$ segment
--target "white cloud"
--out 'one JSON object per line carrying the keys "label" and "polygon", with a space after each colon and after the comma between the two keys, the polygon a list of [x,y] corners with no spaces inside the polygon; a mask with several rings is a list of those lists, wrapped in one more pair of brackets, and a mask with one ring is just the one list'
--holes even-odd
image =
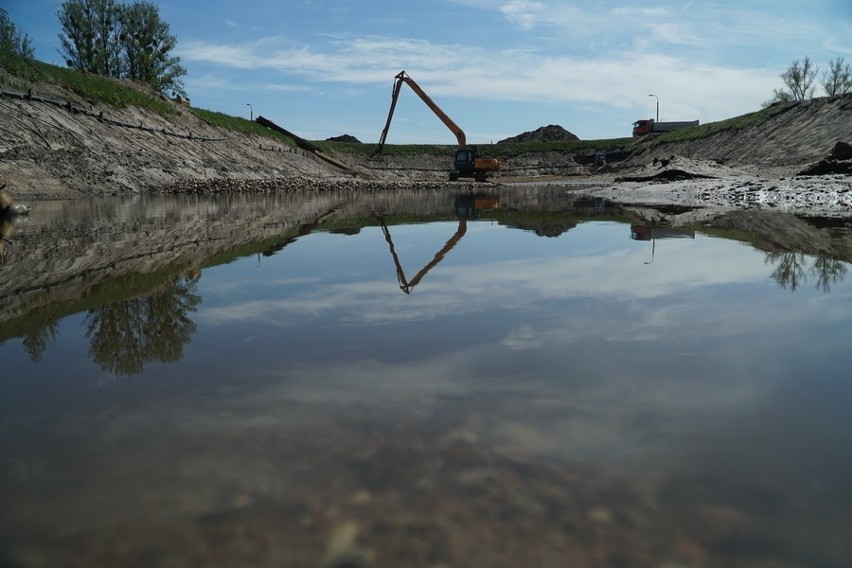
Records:
{"label": "white cloud", "polygon": [[525,30],[531,30],[535,25],[545,11],[545,6],[539,2],[535,2],[526,0],[514,0],[501,6],[499,10],[509,21]]}

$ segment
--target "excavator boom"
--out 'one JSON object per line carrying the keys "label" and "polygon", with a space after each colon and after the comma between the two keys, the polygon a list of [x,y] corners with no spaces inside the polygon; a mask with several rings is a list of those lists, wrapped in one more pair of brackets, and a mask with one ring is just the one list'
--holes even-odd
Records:
{"label": "excavator boom", "polygon": [[407,84],[451,131],[456,136],[460,150],[466,149],[466,137],[463,131],[423,90],[411,77],[406,74],[404,70],[396,74],[392,92],[391,105],[385,126],[381,134],[379,145],[375,154],[381,153],[386,140],[400,92],[403,83]]}
{"label": "excavator boom", "polygon": [[404,70],[396,74],[392,92],[392,98],[390,108],[384,129],[381,134],[379,144],[373,155],[377,156],[382,152],[392,120],[395,109],[403,83],[407,84],[454,134],[457,138],[458,146],[454,161],[454,169],[448,173],[450,181],[456,181],[460,177],[473,177],[478,181],[482,182],[486,181],[486,177],[500,171],[501,164],[499,159],[488,157],[478,157],[476,146],[467,146],[465,133],[425,92]]}

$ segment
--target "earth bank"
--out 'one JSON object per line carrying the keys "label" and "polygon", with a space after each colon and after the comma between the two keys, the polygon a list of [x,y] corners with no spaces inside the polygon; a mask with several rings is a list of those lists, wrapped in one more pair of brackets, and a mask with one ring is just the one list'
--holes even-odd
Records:
{"label": "earth bank", "polygon": [[[401,180],[458,187],[445,181],[454,147],[435,153],[434,147],[424,147],[424,153],[407,156],[383,155],[373,160],[348,152],[346,144],[326,157],[286,142],[209,125],[179,104],[169,117],[134,107],[116,109],[88,101],[54,85],[35,85],[28,93],[0,92],[0,128],[6,135],[0,149],[0,181],[18,202],[164,191],[254,190],[272,185],[296,189],[308,179],[313,184],[334,180],[334,187],[351,183],[378,189]],[[594,149],[519,153],[506,144],[502,176],[491,181],[507,188],[521,184],[569,185],[575,181],[607,187],[598,194],[612,200],[724,206],[812,207],[849,208],[851,151],[846,151],[852,141],[852,95],[776,105],[745,117],[701,126],[688,134],[684,131],[624,141],[624,147],[607,155],[621,160],[604,164],[596,163]],[[808,172],[820,175],[794,176]]]}

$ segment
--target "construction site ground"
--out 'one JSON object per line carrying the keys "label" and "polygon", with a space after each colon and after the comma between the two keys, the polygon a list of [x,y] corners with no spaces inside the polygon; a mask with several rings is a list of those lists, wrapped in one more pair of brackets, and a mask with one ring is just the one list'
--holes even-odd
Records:
{"label": "construction site ground", "polygon": [[[301,180],[328,181],[336,186],[354,180],[379,186],[391,186],[400,180],[453,184],[446,181],[453,147],[447,146],[447,155],[384,156],[369,160],[360,155],[333,152],[331,164],[308,150],[270,138],[210,126],[187,109],[177,105],[169,117],[134,107],[116,109],[92,103],[53,85],[37,85],[30,98],[0,95],[0,182],[16,201],[26,203],[49,199],[69,199],[167,190],[191,183],[198,187],[207,182],[229,183],[241,191],[261,182],[266,190],[272,184],[296,191]],[[720,207],[762,207],[793,211],[814,210],[839,216],[852,212],[852,95],[775,105],[760,125],[716,130],[703,137],[670,143],[650,136],[637,143],[626,160],[602,166],[591,163],[588,153],[550,152],[522,154],[504,158],[502,175],[490,181],[508,189],[517,185],[560,185],[624,203],[668,203]],[[40,103],[33,98],[62,101],[64,105]]]}

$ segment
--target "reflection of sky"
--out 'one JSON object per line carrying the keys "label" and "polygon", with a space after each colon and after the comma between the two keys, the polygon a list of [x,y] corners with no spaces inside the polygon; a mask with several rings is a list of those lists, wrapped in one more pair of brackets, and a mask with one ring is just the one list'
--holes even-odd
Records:
{"label": "reflection of sky", "polygon": [[[488,431],[497,443],[544,455],[604,459],[665,455],[677,441],[681,452],[691,452],[690,443],[710,444],[714,436],[735,436],[728,424],[749,423],[752,415],[770,414],[779,423],[787,419],[783,412],[765,410],[770,403],[794,408],[805,378],[836,388],[852,362],[847,338],[852,336],[852,294],[848,283],[839,283],[826,295],[807,285],[795,293],[781,289],[772,279],[763,254],[739,243],[697,235],[695,239],[659,240],[653,244],[629,240],[629,227],[612,223],[585,223],[554,239],[484,223],[471,223],[464,238],[408,297],[398,290],[391,258],[380,231],[366,228],[357,236],[319,235],[301,239],[271,258],[249,259],[205,272],[200,287],[205,300],[196,318],[204,332],[242,336],[241,349],[260,375],[290,378],[274,396],[332,404],[366,403],[390,407],[448,396],[473,396],[488,401],[501,417]],[[457,228],[452,222],[431,225],[390,227],[395,246],[409,280],[438,251]],[[824,421],[809,414],[800,418],[820,426]],[[850,432],[850,421],[842,420],[841,431]],[[760,445],[772,436],[763,429]]]}
{"label": "reflection of sky", "polygon": [[[392,259],[381,231],[368,227],[353,236],[322,233],[302,237],[271,257],[248,257],[204,270],[197,291],[203,298],[198,311],[189,315],[199,326],[179,363],[148,366],[142,375],[116,383],[99,383],[75,317],[66,320],[56,345],[39,365],[24,364],[17,347],[2,346],[2,355],[36,393],[63,405],[62,388],[86,400],[126,400],[132,410],[120,420],[148,420],[134,401],[157,398],[154,393],[204,389],[204,398],[181,403],[179,413],[170,412],[165,399],[150,420],[158,428],[232,429],[242,424],[279,424],[281,406],[303,403],[327,409],[364,405],[374,409],[428,417],[449,400],[460,401],[478,438],[500,451],[527,458],[723,470],[757,478],[798,474],[833,489],[852,467],[836,448],[850,448],[852,388],[846,383],[852,365],[852,286],[838,282],[827,295],[809,284],[792,293],[775,284],[763,254],[739,243],[697,235],[695,239],[659,240],[653,243],[630,240],[627,224],[585,223],[554,239],[485,222],[470,222],[465,236],[408,296],[399,291]],[[456,222],[390,227],[396,249],[409,280],[431,260],[458,228]],[[3,381],[9,407],[40,404],[36,395],[26,400]]]}

